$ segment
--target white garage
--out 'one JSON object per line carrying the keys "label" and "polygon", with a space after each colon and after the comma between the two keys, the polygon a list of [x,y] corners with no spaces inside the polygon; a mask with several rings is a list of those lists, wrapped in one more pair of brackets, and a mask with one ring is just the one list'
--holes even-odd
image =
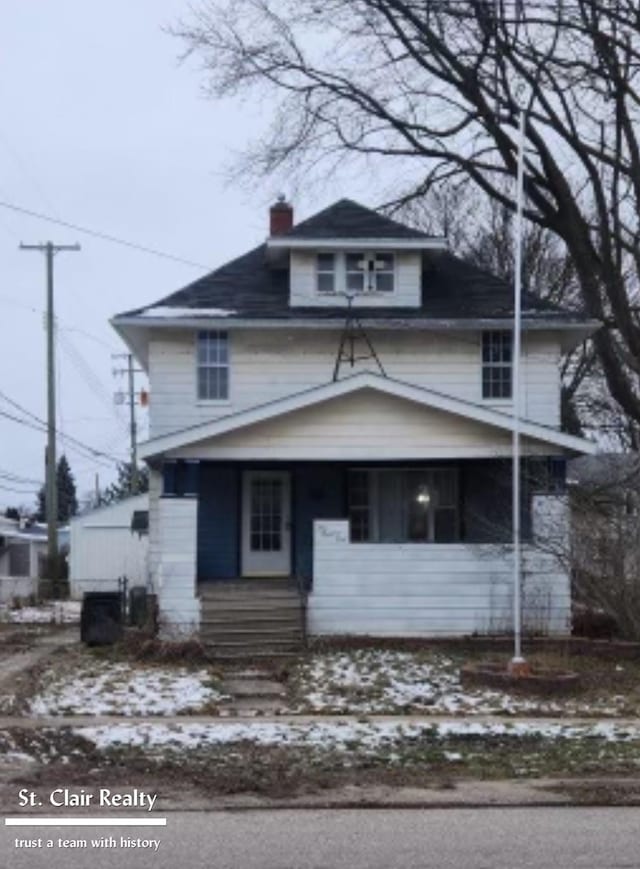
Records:
{"label": "white garage", "polygon": [[138,585],[147,585],[148,533],[148,494],[141,494],[95,510],[73,518],[71,522],[69,563],[70,569],[70,584],[72,597],[80,597],[85,591],[117,591],[119,578],[126,577],[129,588]]}

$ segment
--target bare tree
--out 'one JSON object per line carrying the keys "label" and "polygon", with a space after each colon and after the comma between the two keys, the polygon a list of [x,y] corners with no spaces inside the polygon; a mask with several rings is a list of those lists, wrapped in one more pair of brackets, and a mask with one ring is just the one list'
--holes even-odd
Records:
{"label": "bare tree", "polygon": [[637,308],[640,224],[640,94],[638,84],[640,57],[640,19],[636,0],[330,0],[238,0],[203,2],[176,31],[204,63],[212,96],[275,92],[276,106],[272,128],[247,155],[242,171],[265,173],[313,169],[353,158],[392,163],[410,184],[387,205],[403,206],[443,183],[469,183],[510,210],[514,206],[504,182],[516,172],[518,113],[526,108],[525,192],[527,220],[556,234],[566,246],[587,313],[609,325],[594,336],[594,347],[610,394],[631,420],[640,421],[640,325]]}
{"label": "bare tree", "polygon": [[570,545],[574,601],[587,607],[592,611],[600,611],[613,617],[623,639],[640,640],[640,470],[636,457],[615,455],[601,457],[597,460],[590,457],[576,462],[576,479],[570,489],[572,523]]}

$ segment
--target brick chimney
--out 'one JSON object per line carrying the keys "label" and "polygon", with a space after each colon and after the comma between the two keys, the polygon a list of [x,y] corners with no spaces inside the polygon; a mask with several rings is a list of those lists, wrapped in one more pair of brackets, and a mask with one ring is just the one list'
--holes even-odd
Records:
{"label": "brick chimney", "polygon": [[285,196],[282,193],[275,204],[271,206],[269,213],[270,219],[270,236],[276,236],[281,235],[289,231],[293,225],[293,208],[286,200]]}

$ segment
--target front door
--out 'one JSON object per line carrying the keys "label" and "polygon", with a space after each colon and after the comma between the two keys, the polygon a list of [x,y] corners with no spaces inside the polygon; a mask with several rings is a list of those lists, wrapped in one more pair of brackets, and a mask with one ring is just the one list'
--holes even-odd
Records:
{"label": "front door", "polygon": [[289,576],[291,571],[290,472],[278,471],[245,471],[243,475],[242,519],[242,575],[247,576]]}

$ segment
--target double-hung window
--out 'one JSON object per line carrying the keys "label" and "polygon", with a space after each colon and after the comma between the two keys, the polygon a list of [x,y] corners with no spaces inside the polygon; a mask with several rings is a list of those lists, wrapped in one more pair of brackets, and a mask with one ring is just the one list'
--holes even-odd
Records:
{"label": "double-hung window", "polygon": [[229,344],[228,333],[224,331],[200,331],[197,337],[197,394],[199,400],[223,401],[229,398]]}
{"label": "double-hung window", "polygon": [[334,293],[336,290],[336,256],[332,253],[319,253],[317,256],[317,289],[319,293]]}
{"label": "double-hung window", "polygon": [[512,335],[510,331],[487,331],[482,333],[482,395],[484,399],[510,399],[512,395]]}
{"label": "double-hung window", "polygon": [[345,262],[346,282],[346,291],[351,293],[372,292],[394,292],[394,254],[387,252],[354,253],[346,253]]}

